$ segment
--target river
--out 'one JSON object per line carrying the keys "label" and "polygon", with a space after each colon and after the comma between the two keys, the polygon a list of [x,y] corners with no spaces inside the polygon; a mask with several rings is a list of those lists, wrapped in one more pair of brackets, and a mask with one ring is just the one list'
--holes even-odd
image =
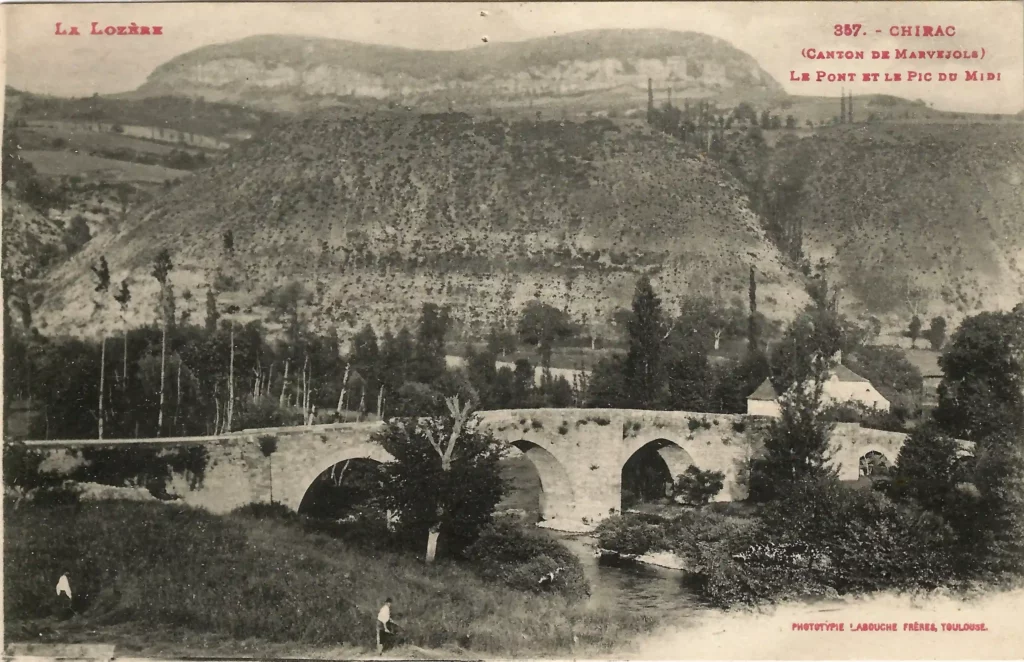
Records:
{"label": "river", "polygon": [[700,609],[696,596],[682,585],[682,571],[643,564],[626,562],[618,564],[612,564],[596,556],[596,540],[591,536],[551,531],[547,532],[568,547],[580,560],[591,586],[591,596],[587,605],[596,608],[606,608],[648,612],[661,615],[671,614],[675,617],[684,616]]}

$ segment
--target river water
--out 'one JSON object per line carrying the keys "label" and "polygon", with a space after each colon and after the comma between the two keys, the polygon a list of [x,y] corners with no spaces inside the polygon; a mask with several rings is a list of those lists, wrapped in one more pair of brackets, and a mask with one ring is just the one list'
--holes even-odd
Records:
{"label": "river water", "polygon": [[701,609],[694,594],[682,585],[683,571],[637,563],[626,562],[613,564],[596,556],[595,539],[591,536],[548,531],[553,536],[569,548],[580,560],[591,586],[591,596],[587,605],[596,608],[606,608],[648,612],[661,615],[671,614],[676,618]]}

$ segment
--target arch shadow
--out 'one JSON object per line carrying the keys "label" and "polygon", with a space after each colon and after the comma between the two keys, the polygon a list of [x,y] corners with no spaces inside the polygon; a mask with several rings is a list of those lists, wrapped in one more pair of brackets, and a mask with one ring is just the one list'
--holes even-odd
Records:
{"label": "arch shadow", "polygon": [[[642,498],[651,494],[652,490],[660,496],[668,496],[668,482],[673,483],[690,466],[695,465],[693,458],[688,452],[675,442],[664,438],[658,438],[647,442],[635,449],[623,464],[620,470],[622,475],[620,496],[625,500],[627,490],[635,492]],[[657,481],[661,485],[651,486],[636,486],[637,480]],[[622,503],[623,509],[627,505]],[[660,460],[660,466],[656,463]]]}
{"label": "arch shadow", "polygon": [[565,518],[570,515],[575,508],[575,493],[567,471],[560,461],[549,451],[536,443],[522,439],[511,442],[511,445],[520,450],[535,468],[540,479],[541,489],[539,508],[541,520]]}

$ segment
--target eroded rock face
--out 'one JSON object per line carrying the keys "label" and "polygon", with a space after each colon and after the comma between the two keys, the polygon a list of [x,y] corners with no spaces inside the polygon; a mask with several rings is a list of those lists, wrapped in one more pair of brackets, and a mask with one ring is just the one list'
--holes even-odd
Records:
{"label": "eroded rock face", "polygon": [[566,96],[603,92],[644,102],[649,78],[662,98],[670,90],[681,95],[703,97],[741,89],[746,93],[781,94],[781,87],[750,56],[717,39],[702,34],[654,30],[606,30],[454,51],[412,51],[334,40],[279,36],[257,37],[191,51],[157,68],[140,91],[155,93],[168,91],[212,98],[258,100],[257,92],[292,96],[295,102],[307,97],[344,97],[419,103],[435,100],[459,105]]}

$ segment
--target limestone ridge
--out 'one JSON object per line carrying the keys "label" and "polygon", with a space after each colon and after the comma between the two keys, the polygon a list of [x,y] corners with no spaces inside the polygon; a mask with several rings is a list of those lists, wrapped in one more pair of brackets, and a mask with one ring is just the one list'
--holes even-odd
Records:
{"label": "limestone ridge", "polygon": [[522,106],[533,100],[548,102],[600,94],[605,108],[609,97],[642,104],[649,77],[661,88],[671,87],[679,96],[720,97],[742,94],[746,97],[786,96],[781,87],[753,58],[723,40],[699,33],[664,30],[620,30],[586,31],[516,42],[494,43],[453,51],[417,50],[332,39],[268,34],[200,48],[175,58],[156,68],[137,93],[148,96],[167,94],[202,96],[209,100],[230,100],[285,108],[303,107],[311,101],[369,99],[415,104],[453,105],[459,108],[511,105]]}

